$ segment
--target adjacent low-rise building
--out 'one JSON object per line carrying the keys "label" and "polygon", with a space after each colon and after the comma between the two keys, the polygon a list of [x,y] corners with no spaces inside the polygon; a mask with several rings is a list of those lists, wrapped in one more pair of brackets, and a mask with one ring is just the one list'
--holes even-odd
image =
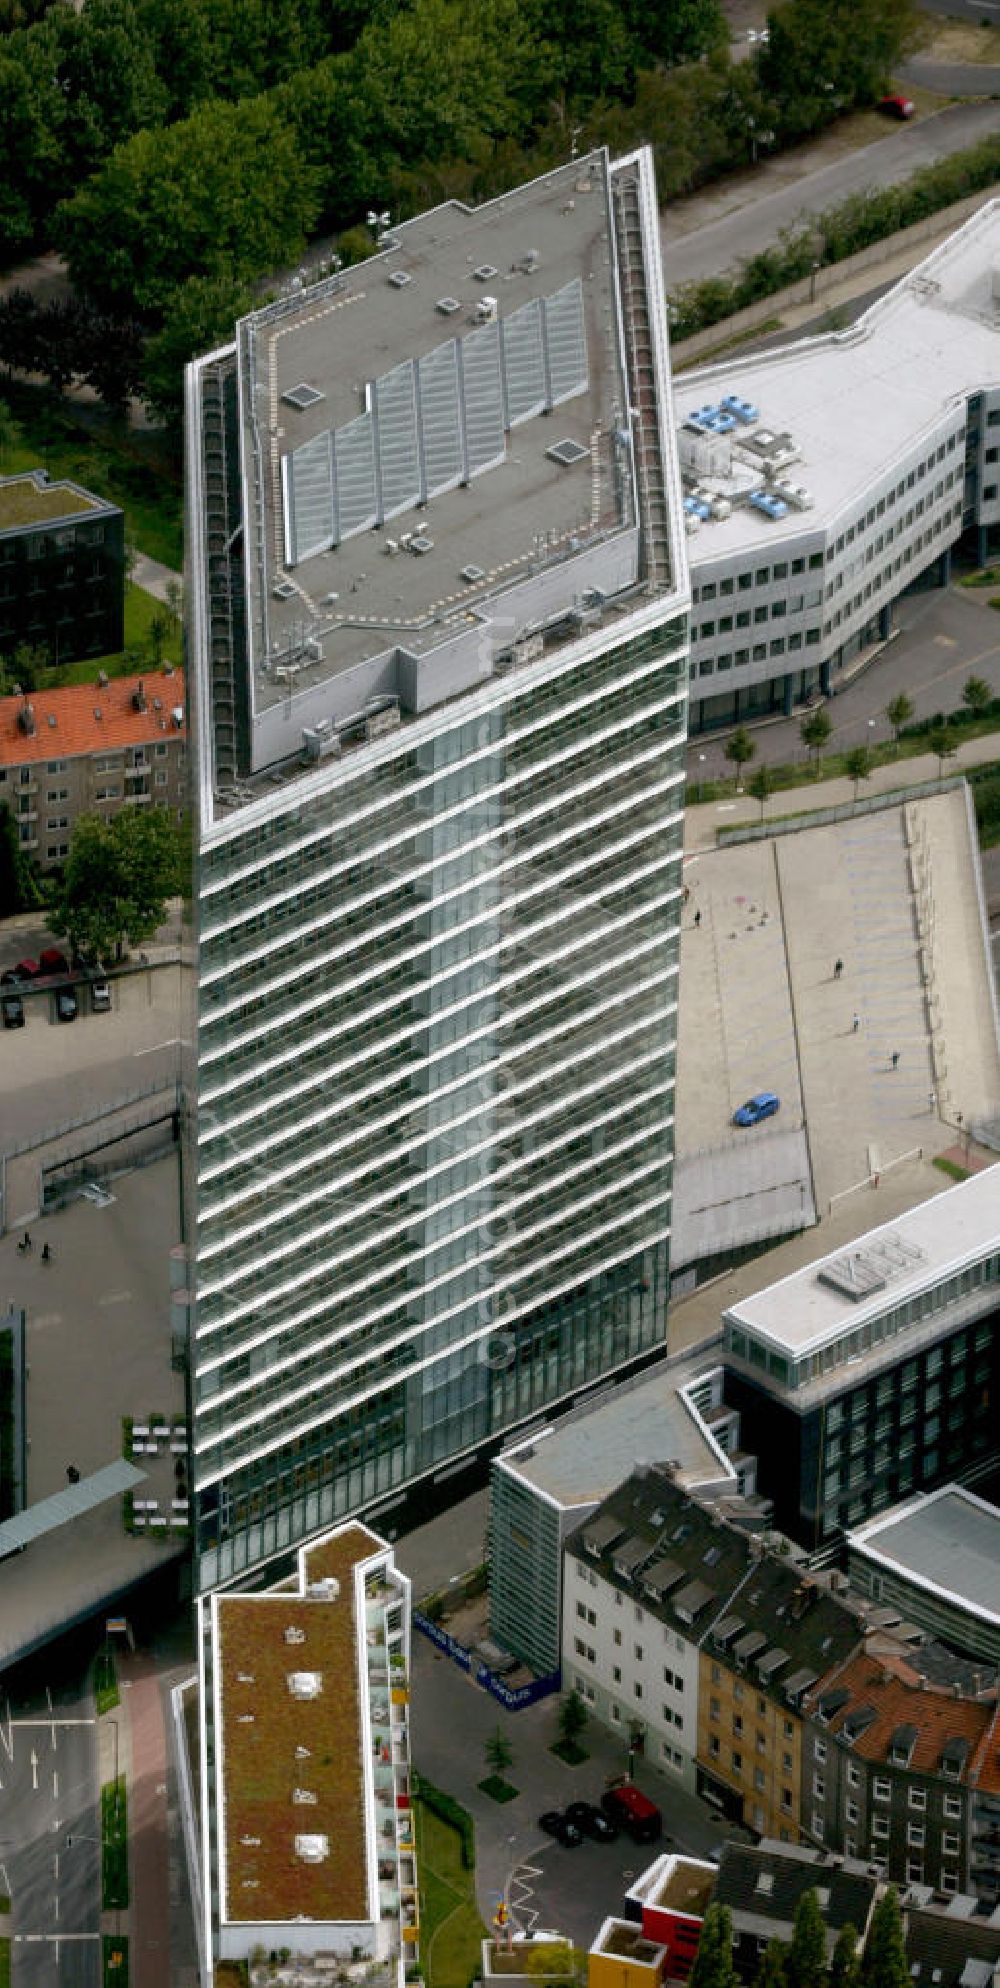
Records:
{"label": "adjacent low-rise building", "polygon": [[44,650],[53,665],[118,653],[124,644],[124,515],[120,508],[68,480],[52,482],[44,470],[0,479],[0,657],[10,663],[21,645]]}
{"label": "adjacent low-rise building", "polygon": [[14,816],[22,849],[45,871],[66,860],[75,821],[84,813],[109,818],[126,806],[165,805],[179,818],[186,801],[186,724],[184,675],[180,670],[169,668],[0,698],[0,799]]}
{"label": "adjacent low-rise building", "polygon": [[344,1961],[366,1961],[374,1988],[401,1988],[405,1967],[419,1957],[419,1910],[410,1792],[408,1725],[410,1590],[386,1543],[361,1525],[346,1525],[299,1551],[295,1576],[262,1593],[219,1593],[200,1605],[202,1657],[202,1819],[203,1979],[210,1984],[215,1961],[248,1959],[256,1948],[285,1948],[312,1959],[312,1980],[333,1979]]}
{"label": "adjacent low-rise building", "polygon": [[998,369],[1000,203],[990,202],[849,328],[687,373],[679,383],[679,452],[686,486],[692,574],[691,731],[696,732],[832,692],[853,657],[889,636],[894,602],[915,584],[946,583],[952,546],[967,532],[984,564],[1000,517],[1000,393]]}
{"label": "adjacent low-rise building", "polygon": [[724,1846],[713,1901],[727,1908],[732,1920],[734,1966],[742,1983],[756,1980],[762,1957],[772,1939],[790,1943],[798,1904],[808,1891],[815,1891],[825,1929],[827,1961],[831,1958],[838,1936],[846,1925],[854,1928],[860,1948],[864,1945],[878,1889],[877,1877],[856,1861],[830,1856],[802,1845],[765,1840],[753,1846],[731,1841]]}
{"label": "adjacent low-rise building", "polygon": [[997,1445],[995,1404],[1000,1373],[1000,1199],[1000,1174],[988,1169],[743,1300],[724,1313],[725,1399],[740,1410],[745,1442],[758,1455],[760,1489],[773,1499],[776,1523],[811,1551],[917,1491],[928,1491],[993,1455]]}
{"label": "adjacent low-rise building", "polygon": [[991,1906],[1000,1901],[1000,1720],[995,1691],[979,1699],[968,1694],[962,1683],[936,1684],[904,1656],[884,1647],[857,1651],[825,1679],[805,1700],[809,1726],[803,1757],[803,1825],[813,1841],[851,1857],[860,1856],[882,1877],[952,1895],[974,1893]]}
{"label": "adjacent low-rise building", "polygon": [[1000,1513],[995,1506],[958,1485],[948,1485],[907,1503],[851,1533],[848,1539],[848,1571],[853,1588],[877,1601],[900,1605],[912,1620],[974,1659],[982,1657],[987,1665],[1000,1665]]}
{"label": "adjacent low-rise building", "polygon": [[563,1610],[563,1683],[579,1689],[596,1717],[726,1815],[757,1831],[798,1840],[802,1695],[857,1644],[861,1631],[855,1613],[719,1512],[684,1493],[666,1468],[651,1466],[630,1476],[571,1536],[567,1544]]}

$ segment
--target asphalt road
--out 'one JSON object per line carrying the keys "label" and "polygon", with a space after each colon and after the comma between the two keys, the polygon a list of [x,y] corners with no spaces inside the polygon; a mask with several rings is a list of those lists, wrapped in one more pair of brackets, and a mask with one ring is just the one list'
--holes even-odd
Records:
{"label": "asphalt road", "polygon": [[0,1725],[0,1878],[11,1898],[10,1930],[13,1944],[13,1980],[16,1988],[96,1988],[100,1978],[99,1916],[100,1912],[99,1825],[97,1802],[96,1727],[92,1702],[71,1690],[43,1690],[5,1710]]}
{"label": "asphalt road", "polygon": [[756,177],[746,176],[747,201],[715,221],[686,233],[685,203],[664,209],[661,220],[664,272],[668,289],[730,269],[778,240],[780,235],[849,196],[906,178],[919,167],[964,149],[1000,130],[1000,101],[958,105],[902,126],[873,145],[854,151],[793,182],[778,181],[778,172],[763,165]]}

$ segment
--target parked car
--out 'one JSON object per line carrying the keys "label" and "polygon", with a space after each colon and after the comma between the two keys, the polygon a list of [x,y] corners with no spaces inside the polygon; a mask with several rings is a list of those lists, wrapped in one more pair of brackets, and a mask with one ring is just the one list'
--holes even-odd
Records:
{"label": "parked car", "polygon": [[56,1014],[59,1022],[71,1022],[76,1019],[78,1012],[78,1003],[75,991],[71,987],[56,990]]}
{"label": "parked car", "polygon": [[538,1826],[547,1834],[553,1837],[565,1847],[577,1847],[582,1841],[582,1831],[560,1811],[547,1811],[538,1818]]}
{"label": "parked car", "polygon": [[624,1781],[605,1792],[601,1799],[601,1807],[608,1816],[628,1833],[636,1843],[657,1841],[662,1832],[662,1816],[657,1806],[630,1781]]}
{"label": "parked car", "polygon": [[877,107],[881,114],[901,120],[907,120],[913,116],[915,109],[915,103],[901,94],[890,94],[880,100]]}
{"label": "parked car", "polygon": [[7,992],[0,999],[0,1012],[4,1028],[11,1029],[25,1026],[25,1018],[23,1002],[19,994],[12,992]]}
{"label": "parked car", "polygon": [[110,983],[102,977],[91,982],[90,987],[91,1008],[93,1013],[102,1013],[110,1011],[112,1004]]}
{"label": "parked car", "polygon": [[748,1127],[756,1125],[779,1111],[780,1107],[780,1097],[772,1091],[762,1091],[749,1098],[733,1115],[733,1124],[740,1127]]}
{"label": "parked car", "polygon": [[565,1813],[566,1819],[580,1829],[583,1834],[597,1841],[614,1841],[619,1834],[616,1822],[600,1808],[594,1804],[583,1800],[579,1800],[568,1804]]}
{"label": "parked car", "polygon": [[38,965],[40,973],[47,975],[68,974],[70,969],[68,960],[61,950],[55,947],[49,947],[40,952]]}

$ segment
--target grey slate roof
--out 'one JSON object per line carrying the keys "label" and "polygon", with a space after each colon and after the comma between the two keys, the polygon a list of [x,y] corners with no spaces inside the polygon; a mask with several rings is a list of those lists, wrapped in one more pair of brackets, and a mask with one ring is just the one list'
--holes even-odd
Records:
{"label": "grey slate roof", "polygon": [[728,1842],[724,1848],[714,1902],[728,1906],[733,1916],[734,1932],[759,1930],[756,1922],[764,1921],[774,1937],[788,1937],[800,1898],[810,1889],[817,1889],[823,1918],[833,1937],[847,1923],[861,1933],[866,1926],[877,1887],[876,1879],[826,1860],[822,1852],[765,1842],[754,1846]]}

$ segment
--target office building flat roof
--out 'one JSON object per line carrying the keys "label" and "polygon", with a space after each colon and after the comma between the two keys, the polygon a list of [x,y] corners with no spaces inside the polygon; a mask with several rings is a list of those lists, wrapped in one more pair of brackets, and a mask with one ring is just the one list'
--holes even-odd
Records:
{"label": "office building flat roof", "polygon": [[[225,1921],[368,1921],[370,1891],[363,1769],[358,1640],[365,1628],[358,1622],[354,1575],[359,1564],[386,1550],[383,1541],[361,1525],[351,1524],[299,1553],[298,1581],[263,1593],[218,1595],[214,1600],[215,1680],[224,1870],[220,1872],[220,1917]],[[335,1599],[310,1593],[310,1587],[331,1577],[340,1585]]]}
{"label": "office building flat roof", "polygon": [[849,1534],[851,1548],[930,1592],[995,1623],[1000,1623],[1000,1510],[960,1486],[950,1485],[909,1502]]}
{"label": "office building flat roof", "polygon": [[[995,293],[994,265],[1000,260],[1000,203],[989,202],[847,330],[802,340],[771,353],[733,360],[685,374],[677,386],[678,420],[732,392],[758,410],[761,424],[774,434],[790,434],[800,454],[782,473],[809,492],[811,507],[782,519],[777,532],[784,543],[797,525],[803,536],[838,525],[865,487],[892,476],[893,468],[952,406],[963,421],[967,395],[1000,383],[1000,299]],[[762,551],[775,533],[775,524],[740,502],[727,518],[702,525],[691,552],[699,568],[717,556]],[[747,425],[729,439],[739,442],[754,431]]]}
{"label": "office building flat roof", "polygon": [[736,1483],[732,1465],[711,1438],[705,1424],[684,1398],[682,1390],[707,1368],[718,1363],[715,1347],[696,1349],[689,1360],[662,1365],[637,1380],[616,1387],[501,1455],[498,1461],[557,1506],[570,1509],[599,1502],[629,1475],[639,1460],[672,1464],[681,1485]]}
{"label": "office building flat roof", "polygon": [[[724,1315],[727,1327],[738,1327],[793,1356],[804,1356],[917,1294],[942,1284],[959,1269],[1000,1249],[1000,1173],[992,1166],[871,1231],[858,1242],[818,1260],[729,1308]],[[852,1261],[859,1258],[865,1286],[860,1295],[849,1294]]]}
{"label": "office building flat roof", "polygon": [[[452,201],[391,229],[372,258],[255,313],[238,326],[249,615],[258,707],[288,696],[289,673],[300,689],[400,644],[418,658],[475,615],[477,605],[545,567],[572,564],[574,555],[634,522],[620,321],[614,272],[609,163],[599,150],[474,210]],[[584,584],[567,571],[562,592],[568,602]]]}

